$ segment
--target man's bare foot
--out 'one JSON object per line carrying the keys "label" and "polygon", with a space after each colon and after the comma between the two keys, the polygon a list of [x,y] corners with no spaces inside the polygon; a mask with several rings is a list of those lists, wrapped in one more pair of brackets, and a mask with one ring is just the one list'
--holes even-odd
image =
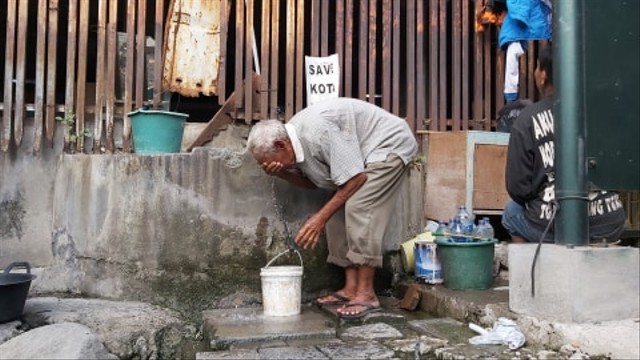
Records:
{"label": "man's bare foot", "polygon": [[343,305],[347,304],[351,300],[346,293],[340,290],[331,294],[318,298],[313,302],[318,306],[324,306]]}
{"label": "man's bare foot", "polygon": [[371,312],[380,310],[380,304],[378,298],[373,294],[358,293],[358,294],[342,307],[336,310],[338,315],[345,318],[357,318],[365,315]]}
{"label": "man's bare foot", "polygon": [[377,312],[381,310],[379,303],[350,303],[345,305],[341,308],[337,309],[337,313],[340,318],[349,319],[355,319],[360,318],[370,313]]}

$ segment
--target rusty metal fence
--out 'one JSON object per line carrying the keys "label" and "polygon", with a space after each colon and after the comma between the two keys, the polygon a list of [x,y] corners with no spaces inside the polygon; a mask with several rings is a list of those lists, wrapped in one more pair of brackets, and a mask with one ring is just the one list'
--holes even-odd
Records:
{"label": "rusty metal fence", "polygon": [[[215,0],[221,2],[220,25],[221,51],[218,84],[218,103],[234,118],[249,122],[266,118],[288,119],[305,105],[304,56],[339,55],[341,71],[341,96],[360,98],[374,103],[406,119],[414,130],[491,130],[495,128],[496,111],[503,105],[502,88],[504,67],[503,52],[496,47],[497,29],[489,28],[483,32],[475,32],[475,16],[484,2],[467,0]],[[74,124],[65,128],[65,148],[81,152],[131,152],[131,124],[125,114],[149,101],[158,106],[162,89],[162,66],[153,66],[150,75],[144,75],[149,64],[162,64],[166,19],[170,1],[134,0],[14,0],[0,3],[0,14],[6,21],[0,25],[0,36],[5,40],[2,67],[2,93],[0,133],[0,149],[25,148],[25,130],[33,131],[31,148],[37,154],[43,145],[55,142],[56,118],[68,113],[75,114]],[[533,68],[536,44],[530,44],[528,53],[521,58],[520,97],[534,98]],[[151,54],[144,46],[147,37],[152,37],[156,44]],[[157,90],[150,95],[145,85],[149,80]],[[125,76],[120,86],[116,81],[122,72]],[[88,128],[92,137],[83,137]]]}

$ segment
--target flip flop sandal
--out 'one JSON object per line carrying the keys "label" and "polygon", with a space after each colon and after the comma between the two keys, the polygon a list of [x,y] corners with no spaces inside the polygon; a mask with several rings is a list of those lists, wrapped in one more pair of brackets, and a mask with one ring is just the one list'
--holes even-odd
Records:
{"label": "flip flop sandal", "polygon": [[[337,293],[333,293],[328,295],[327,295],[314,300],[314,304],[320,307],[325,306],[329,306],[344,305],[346,304],[351,300]],[[333,298],[333,300],[328,300],[322,301],[322,299],[330,299],[328,298]]]}
{"label": "flip flop sandal", "polygon": [[362,304],[358,303],[356,304],[350,304],[346,305],[345,309],[358,306],[360,307],[364,307],[364,310],[361,311],[354,314],[350,314],[338,312],[338,316],[343,319],[358,319],[363,317],[368,314],[377,312],[381,311],[381,307],[379,305],[367,304]]}

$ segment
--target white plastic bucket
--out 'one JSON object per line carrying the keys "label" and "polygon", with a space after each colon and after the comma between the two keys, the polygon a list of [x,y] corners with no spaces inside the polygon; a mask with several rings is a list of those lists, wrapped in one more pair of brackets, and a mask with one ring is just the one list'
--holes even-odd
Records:
{"label": "white plastic bucket", "polygon": [[300,314],[301,310],[302,275],[303,273],[302,258],[297,250],[295,251],[300,259],[300,266],[270,266],[271,263],[279,257],[290,251],[288,250],[279,254],[270,261],[260,272],[261,278],[264,315],[274,317],[291,316]]}

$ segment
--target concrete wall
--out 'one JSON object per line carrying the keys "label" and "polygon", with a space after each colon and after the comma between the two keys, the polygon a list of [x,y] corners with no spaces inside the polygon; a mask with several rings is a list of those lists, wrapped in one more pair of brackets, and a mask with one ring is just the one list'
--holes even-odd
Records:
{"label": "concrete wall", "polygon": [[509,282],[510,286],[509,299],[510,308],[513,312],[564,322],[590,322],[629,319],[636,319],[640,313],[640,252],[635,247],[610,247],[606,248],[586,247],[569,248],[563,245],[542,244],[535,270],[535,294],[531,293],[531,270],[537,244],[516,244],[509,246]]}
{"label": "concrete wall", "polygon": [[[298,189],[280,180],[274,180],[263,173],[251,158],[236,148],[198,148],[193,153],[156,156],[140,156],[128,154],[104,155],[60,155],[59,149],[47,149],[43,155],[31,156],[23,150],[0,154],[0,266],[19,260],[31,262],[38,276],[32,287],[32,292],[68,292],[89,296],[148,301],[179,309],[207,308],[221,298],[240,292],[260,295],[259,269],[286,247],[281,223],[274,211],[274,188],[279,203],[284,204],[286,218],[294,232],[312,212],[321,206],[330,193]],[[397,249],[402,241],[411,237],[422,228],[422,170],[418,166],[411,171],[411,185],[405,188],[388,236],[390,249]],[[340,285],[337,268],[325,264],[326,248],[324,243],[315,251],[304,251],[305,275],[303,279],[305,294]],[[387,272],[397,270],[399,262],[392,257],[387,262]],[[298,263],[297,256],[284,260]]]}

